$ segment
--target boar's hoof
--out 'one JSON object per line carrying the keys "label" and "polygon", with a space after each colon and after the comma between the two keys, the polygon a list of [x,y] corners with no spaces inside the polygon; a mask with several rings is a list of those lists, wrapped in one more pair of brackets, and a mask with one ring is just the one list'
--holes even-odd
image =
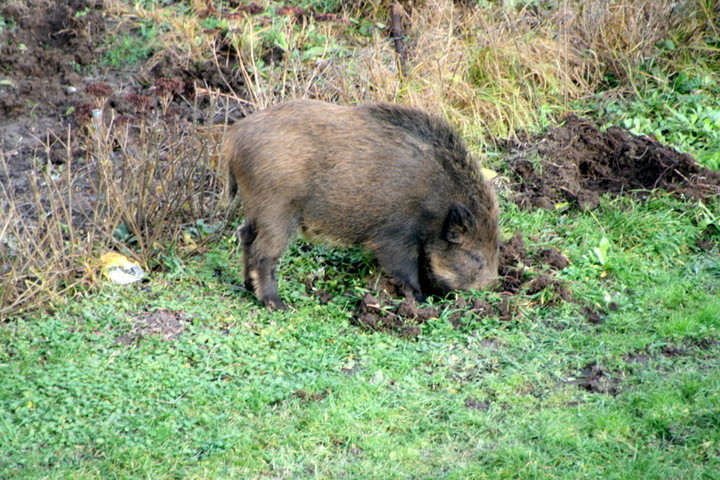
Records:
{"label": "boar's hoof", "polygon": [[413,299],[418,302],[422,302],[426,301],[426,296],[421,292],[407,283],[403,283],[400,289],[402,295],[407,299]]}
{"label": "boar's hoof", "polygon": [[262,302],[269,311],[282,310],[280,311],[288,310],[288,306],[278,297],[274,297],[272,298],[265,298]]}

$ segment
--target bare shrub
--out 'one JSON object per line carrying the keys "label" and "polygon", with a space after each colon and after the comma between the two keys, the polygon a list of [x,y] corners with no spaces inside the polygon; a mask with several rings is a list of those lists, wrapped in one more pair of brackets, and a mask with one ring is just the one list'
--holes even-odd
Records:
{"label": "bare shrub", "polygon": [[161,247],[175,242],[182,229],[196,221],[213,217],[217,190],[214,171],[210,161],[216,148],[215,136],[188,123],[178,124],[171,119],[158,125],[109,124],[98,124],[91,133],[95,139],[92,150],[95,161],[98,185],[98,202],[103,211],[119,220],[115,237],[134,246],[141,261],[147,265]]}
{"label": "bare shrub", "polygon": [[[0,319],[6,318],[10,314],[49,300],[54,300],[73,291],[80,284],[92,281],[94,271],[89,253],[96,238],[111,235],[110,227],[97,216],[97,211],[78,216],[78,205],[79,187],[73,163],[69,162],[62,171],[58,171],[50,165],[29,176],[31,195],[24,201],[17,201],[14,191],[5,186],[0,186],[0,206],[5,214],[0,225]],[[93,232],[82,227],[86,224],[94,224]],[[7,176],[7,164],[3,155],[2,166]]]}
{"label": "bare shrub", "polygon": [[[117,249],[151,267],[159,263],[158,257],[181,244],[187,230],[202,234],[195,222],[201,219],[210,223],[222,219],[216,212],[218,190],[213,162],[219,134],[211,127],[203,129],[160,112],[151,118],[122,118],[98,109],[82,129],[69,131],[66,139],[53,139],[65,146],[66,154],[61,166],[37,159],[37,168],[29,174],[30,195],[19,195],[8,187],[0,186],[0,206],[6,213],[0,223],[0,318],[71,296],[79,287],[93,285],[99,270],[97,259],[108,249]],[[87,152],[86,158],[72,158],[77,145],[83,145]],[[2,156],[2,166],[8,178],[7,163]],[[193,238],[193,246],[202,239]]]}

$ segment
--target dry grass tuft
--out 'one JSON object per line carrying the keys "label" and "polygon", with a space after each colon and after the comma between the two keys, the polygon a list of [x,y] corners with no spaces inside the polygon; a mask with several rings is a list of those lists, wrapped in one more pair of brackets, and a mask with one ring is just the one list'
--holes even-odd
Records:
{"label": "dry grass tuft", "polygon": [[[24,202],[16,201],[15,193],[4,186],[0,187],[0,206],[5,214],[0,226],[0,319],[6,318],[8,314],[21,312],[24,308],[36,306],[36,302],[54,301],[73,292],[80,284],[92,282],[95,274],[89,255],[96,236],[112,234],[104,229],[108,225],[97,217],[99,212],[90,212],[83,216],[77,214],[77,198],[80,188],[73,174],[74,166],[69,162],[63,171],[57,171],[50,163],[39,172],[29,177],[31,196]],[[93,222],[95,232],[91,233],[81,226]],[[7,164],[3,155],[0,160],[7,176]]]}

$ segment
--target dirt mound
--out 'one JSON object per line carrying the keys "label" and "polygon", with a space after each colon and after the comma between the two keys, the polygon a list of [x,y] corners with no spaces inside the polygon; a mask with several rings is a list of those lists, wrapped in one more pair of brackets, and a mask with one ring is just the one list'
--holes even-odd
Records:
{"label": "dirt mound", "polygon": [[[600,195],[604,193],[641,195],[650,190],[660,188],[677,195],[699,199],[720,195],[720,172],[711,171],[696,163],[690,155],[679,152],[673,148],[659,143],[648,137],[634,135],[621,127],[613,126],[604,131],[591,122],[569,114],[562,126],[550,128],[547,133],[525,144],[514,144],[514,156],[509,162],[512,173],[519,179],[517,203],[525,208],[530,206],[552,209],[558,204],[568,202],[576,205],[581,209],[595,209],[598,205]],[[536,152],[540,159],[539,164],[526,160]]]}

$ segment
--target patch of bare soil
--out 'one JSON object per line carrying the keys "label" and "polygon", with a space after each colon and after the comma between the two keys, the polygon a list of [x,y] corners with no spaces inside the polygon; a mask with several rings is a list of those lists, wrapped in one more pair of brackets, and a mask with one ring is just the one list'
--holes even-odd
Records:
{"label": "patch of bare soil", "polygon": [[[0,13],[7,23],[0,31],[0,81],[0,147],[8,164],[10,180],[17,184],[21,191],[27,188],[23,173],[29,169],[37,150],[41,153],[50,130],[61,136],[68,119],[67,111],[80,103],[84,79],[80,73],[97,59],[97,49],[105,33],[107,21],[103,16],[103,2],[99,0],[71,0],[60,2],[45,0],[9,0],[0,7]],[[5,172],[0,172],[0,181],[8,182],[4,176]]]}
{"label": "patch of bare soil", "polygon": [[[608,193],[615,195],[630,194],[641,196],[651,190],[662,189],[679,196],[702,199],[720,195],[720,172],[709,170],[695,162],[692,157],[645,136],[633,135],[624,128],[613,126],[604,131],[590,121],[569,114],[562,126],[550,128],[547,133],[524,144],[512,144],[513,156],[510,162],[510,170],[518,179],[516,202],[521,206],[553,209],[556,204],[568,202],[582,209],[592,210],[598,206],[600,194]],[[539,163],[534,163],[526,159],[536,152],[540,159]]]}
{"label": "patch of bare soil", "polygon": [[189,321],[187,315],[181,311],[175,311],[165,308],[161,308],[151,312],[143,312],[136,317],[132,332],[123,334],[116,337],[115,342],[127,345],[137,342],[141,338],[150,335],[156,335],[160,336],[165,340],[173,340],[178,338],[185,330],[185,326]]}
{"label": "patch of bare soil", "polygon": [[208,98],[196,98],[197,86],[242,92],[243,81],[233,70],[233,65],[191,65],[166,56],[150,65],[138,65],[133,71],[101,67],[102,56],[116,23],[107,13],[104,0],[8,0],[0,3],[0,14],[5,21],[0,33],[0,152],[4,167],[0,169],[0,181],[12,195],[20,198],[30,194],[30,176],[48,162],[55,164],[65,163],[69,158],[86,158],[86,151],[83,142],[84,125],[89,124],[93,110],[103,105],[106,115],[112,115],[116,125],[126,124],[137,125],[150,116],[171,127],[185,122],[202,123],[215,123]]}
{"label": "patch of bare soil", "polygon": [[619,387],[620,383],[620,379],[615,376],[605,368],[596,364],[595,362],[591,362],[581,370],[580,375],[575,379],[570,382],[575,384],[580,388],[588,392],[615,396],[620,393]]}

